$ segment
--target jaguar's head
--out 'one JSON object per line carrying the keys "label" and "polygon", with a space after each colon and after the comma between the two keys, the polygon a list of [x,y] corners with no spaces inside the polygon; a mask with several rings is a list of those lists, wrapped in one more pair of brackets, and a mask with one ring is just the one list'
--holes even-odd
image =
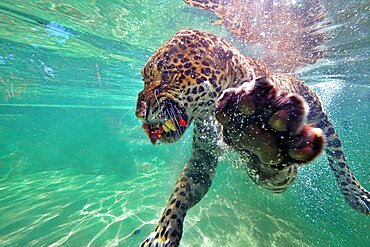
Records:
{"label": "jaguar's head", "polygon": [[169,93],[155,89],[152,91],[147,91],[145,89],[139,93],[136,110],[136,116],[141,119],[143,123],[142,127],[150,139],[151,143],[155,145],[157,141],[164,143],[171,143],[180,139],[190,124],[192,120],[183,104]]}
{"label": "jaguar's head", "polygon": [[172,63],[170,58],[166,54],[167,49],[162,48],[155,53],[148,62],[142,71],[144,84],[144,88],[138,95],[136,110],[136,116],[142,120],[143,124],[143,128],[153,144],[159,141],[162,143],[171,143],[179,140],[191,123],[192,118],[188,111],[189,105],[185,102],[181,96],[183,91],[179,88],[181,73],[176,66]]}
{"label": "jaguar's head", "polygon": [[168,41],[157,51],[151,57],[142,71],[144,83],[144,89],[139,93],[138,98],[136,112],[136,116],[141,119],[143,123],[143,127],[153,144],[158,140],[165,143],[169,143],[177,141],[184,133],[193,119],[200,119],[213,110],[217,98],[225,87],[225,81],[229,80],[231,64],[232,52],[223,48],[227,48],[228,44],[213,35],[193,30],[185,30],[179,32],[172,38]]}

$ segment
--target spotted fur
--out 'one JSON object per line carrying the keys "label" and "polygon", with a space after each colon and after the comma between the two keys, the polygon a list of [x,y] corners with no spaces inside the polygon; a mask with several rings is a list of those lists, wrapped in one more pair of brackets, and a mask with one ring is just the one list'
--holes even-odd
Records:
{"label": "spotted fur", "polygon": [[[143,75],[145,83],[143,91],[139,93],[137,109],[137,116],[141,118],[144,123],[151,124],[160,121],[163,114],[162,110],[169,99],[173,101],[177,108],[185,109],[189,122],[194,121],[193,147],[191,156],[179,178],[162,216],[154,230],[140,246],[178,246],[183,230],[183,222],[188,210],[198,202],[206,193],[210,187],[221,152],[219,143],[222,138],[220,126],[215,120],[214,115],[215,104],[219,96],[225,89],[252,82],[258,77],[269,77],[276,89],[299,94],[306,100],[310,111],[307,119],[324,130],[327,140],[326,151],[332,169],[337,179],[340,189],[351,206],[362,213],[369,214],[370,200],[369,192],[362,187],[350,171],[344,156],[340,141],[333,127],[323,110],[319,99],[316,94],[303,83],[292,76],[281,74],[274,74],[268,70],[264,64],[243,55],[230,44],[221,38],[211,34],[192,30],[183,30],[178,33],[155,52],[143,70]],[[264,169],[260,167],[255,167],[250,163],[246,163],[248,173],[255,183],[274,192],[282,192],[293,182],[298,170],[293,166],[285,170],[269,179],[257,178],[253,173]],[[174,139],[179,139],[185,130],[184,128]]]}

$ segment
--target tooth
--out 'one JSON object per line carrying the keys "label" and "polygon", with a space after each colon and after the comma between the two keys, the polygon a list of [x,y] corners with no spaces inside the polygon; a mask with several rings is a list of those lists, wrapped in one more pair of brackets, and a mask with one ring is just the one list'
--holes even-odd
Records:
{"label": "tooth", "polygon": [[173,131],[177,131],[176,130],[175,126],[174,126],[172,121],[171,120],[167,120],[165,123],[166,127]]}
{"label": "tooth", "polygon": [[165,124],[161,126],[163,127],[163,129],[166,133],[171,131],[170,130]]}

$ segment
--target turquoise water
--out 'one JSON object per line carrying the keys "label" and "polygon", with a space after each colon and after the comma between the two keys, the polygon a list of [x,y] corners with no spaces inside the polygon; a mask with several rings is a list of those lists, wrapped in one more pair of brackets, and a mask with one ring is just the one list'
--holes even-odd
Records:
{"label": "turquoise water", "polygon": [[[137,246],[153,229],[170,194],[175,181],[191,152],[191,130],[177,144],[152,146],[142,130],[140,122],[134,115],[137,94],[142,88],[140,70],[154,51],[177,31],[186,28],[193,28],[214,33],[227,39],[244,51],[250,49],[233,38],[223,27],[210,24],[215,16],[193,8],[179,0],[85,1],[14,1],[2,0],[0,6],[0,246]],[[302,169],[296,182],[291,189],[281,195],[273,195],[256,187],[247,176],[234,154],[226,154],[218,168],[216,177],[210,190],[204,199],[187,214],[181,246],[370,246],[370,222],[368,217],[356,213],[344,202],[324,156]],[[370,93],[369,68],[369,5],[364,1],[344,1],[333,4],[326,1],[332,23],[328,29],[332,38],[325,45],[326,57],[317,63],[300,69],[296,73],[318,93],[342,140],[351,168],[366,189],[370,187],[369,150],[370,117],[369,110]]]}

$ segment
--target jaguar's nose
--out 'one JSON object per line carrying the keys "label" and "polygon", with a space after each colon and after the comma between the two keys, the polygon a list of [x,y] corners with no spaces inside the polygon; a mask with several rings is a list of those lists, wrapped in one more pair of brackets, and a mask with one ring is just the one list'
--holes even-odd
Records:
{"label": "jaguar's nose", "polygon": [[143,91],[138,94],[138,98],[136,108],[136,117],[137,117],[141,119],[146,119],[147,115],[148,107],[147,103],[144,99]]}
{"label": "jaguar's nose", "polygon": [[141,119],[145,119],[147,116],[147,103],[144,101],[139,101],[136,110],[136,117],[140,118]]}

